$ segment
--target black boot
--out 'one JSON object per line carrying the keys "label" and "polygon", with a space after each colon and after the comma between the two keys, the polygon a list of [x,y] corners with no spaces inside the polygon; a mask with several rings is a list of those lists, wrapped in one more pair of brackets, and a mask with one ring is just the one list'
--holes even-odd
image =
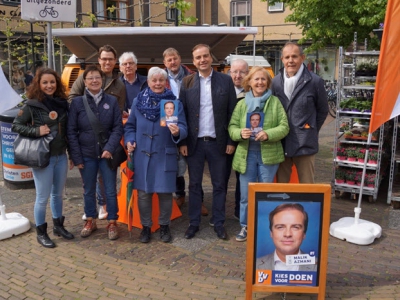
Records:
{"label": "black boot", "polygon": [[151,237],[151,228],[146,226],[143,226],[143,228],[140,235],[140,242],[144,243],[148,243],[150,241]]}
{"label": "black boot", "polygon": [[37,235],[37,239],[38,243],[45,247],[49,248],[53,248],[56,246],[52,240],[49,237],[47,233],[47,223],[45,223],[39,226],[36,226]]}
{"label": "black boot", "polygon": [[171,233],[169,227],[169,225],[160,225],[160,238],[163,242],[167,243],[171,241],[172,238]]}
{"label": "black boot", "polygon": [[63,225],[64,223],[65,217],[63,216],[59,218],[53,218],[53,225],[54,223],[53,233],[56,235],[61,236],[66,239],[73,239],[74,237],[74,235],[66,230]]}

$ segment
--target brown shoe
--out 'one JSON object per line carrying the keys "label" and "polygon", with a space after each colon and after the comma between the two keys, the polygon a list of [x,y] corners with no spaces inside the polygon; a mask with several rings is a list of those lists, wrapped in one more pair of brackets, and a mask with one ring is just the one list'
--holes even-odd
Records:
{"label": "brown shoe", "polygon": [[185,196],[180,196],[182,197],[175,198],[175,200],[179,208],[185,203]]}
{"label": "brown shoe", "polygon": [[89,219],[87,220],[86,220],[85,224],[81,232],[81,237],[85,238],[91,235],[92,233],[93,232],[97,230],[97,228],[96,221],[93,219]]}
{"label": "brown shoe", "polygon": [[108,233],[108,237],[110,240],[114,240],[118,239],[119,235],[118,234],[118,228],[116,222],[117,221],[110,221],[107,226]]}
{"label": "brown shoe", "polygon": [[201,215],[204,216],[208,216],[208,209],[203,205],[205,204],[202,204],[201,211]]}

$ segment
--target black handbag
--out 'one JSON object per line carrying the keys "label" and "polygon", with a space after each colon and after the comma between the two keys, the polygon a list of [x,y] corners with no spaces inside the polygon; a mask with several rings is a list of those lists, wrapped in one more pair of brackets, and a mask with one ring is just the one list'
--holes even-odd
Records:
{"label": "black handbag", "polygon": [[[37,138],[24,136],[19,133],[15,140],[13,144],[14,148],[14,164],[27,166],[33,168],[44,168],[48,166],[50,161],[50,142],[55,138],[51,132],[50,134],[43,136]],[[33,116],[31,108],[29,107],[31,114],[32,120],[32,124],[29,126],[33,126],[34,124]],[[44,124],[43,119],[39,113],[43,125]]]}
{"label": "black handbag", "polygon": [[[86,95],[83,95],[83,101],[87,115],[93,130],[95,133],[96,137],[102,148],[107,143],[107,139],[103,137],[105,134],[101,124],[92,111],[89,106],[87,100]],[[107,159],[108,166],[112,170],[117,170],[121,163],[127,160],[127,156],[126,152],[124,148],[121,144],[118,144],[117,148],[112,154],[111,158]]]}

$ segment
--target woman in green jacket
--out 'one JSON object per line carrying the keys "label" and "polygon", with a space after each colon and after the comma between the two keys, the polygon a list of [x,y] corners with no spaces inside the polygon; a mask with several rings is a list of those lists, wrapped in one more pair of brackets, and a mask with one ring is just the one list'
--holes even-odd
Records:
{"label": "woman in green jacket", "polygon": [[284,109],[279,99],[271,94],[270,87],[272,80],[267,70],[261,67],[253,67],[250,72],[245,78],[243,82],[243,87],[246,92],[245,98],[239,101],[232,115],[229,125],[229,133],[232,140],[238,142],[232,165],[233,169],[240,173],[240,187],[241,191],[240,210],[240,218],[241,230],[236,237],[236,241],[246,241],[247,237],[247,232],[248,182],[273,182],[277,170],[280,162],[284,161],[284,153],[281,141],[289,132],[288,120]]}

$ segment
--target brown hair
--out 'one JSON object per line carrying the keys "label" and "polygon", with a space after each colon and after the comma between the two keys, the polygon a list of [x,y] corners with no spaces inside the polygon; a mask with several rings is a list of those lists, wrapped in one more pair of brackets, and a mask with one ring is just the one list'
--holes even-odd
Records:
{"label": "brown hair", "polygon": [[272,231],[273,223],[273,217],[278,213],[287,210],[297,210],[301,212],[303,214],[304,218],[304,224],[303,222],[304,230],[304,234],[306,233],[308,226],[308,215],[304,208],[301,204],[297,203],[285,203],[277,206],[274,210],[270,212],[269,217],[269,227],[270,231]]}
{"label": "brown hair", "polygon": [[200,48],[204,47],[208,49],[210,54],[211,55],[212,55],[210,46],[206,44],[198,44],[194,46],[192,50],[192,55],[193,53],[193,52]]}
{"label": "brown hair", "polygon": [[105,45],[99,48],[98,54],[99,58],[101,57],[101,53],[104,51],[105,52],[112,52],[114,56],[115,59],[117,59],[117,53],[115,49],[110,45],[106,44],[108,45]]}
{"label": "brown hair", "polygon": [[55,77],[56,83],[56,89],[54,93],[54,97],[59,97],[63,99],[67,98],[66,94],[66,90],[64,86],[61,81],[61,77],[57,74],[57,72],[52,69],[48,68],[40,68],[37,72],[28,88],[26,94],[29,99],[36,99],[39,101],[43,101],[45,98],[45,94],[40,88],[40,82],[43,76],[47,74],[52,75]]}
{"label": "brown hair", "polygon": [[176,55],[180,57],[180,55],[178,51],[174,48],[170,47],[171,48],[167,48],[163,53],[163,58],[164,58],[168,55]]}
{"label": "brown hair", "polygon": [[89,65],[85,70],[82,76],[83,76],[84,81],[85,80],[87,75],[88,75],[89,72],[94,72],[98,71],[102,78],[105,76],[104,72],[100,70],[97,66],[92,64],[93,65]]}
{"label": "brown hair", "polygon": [[244,79],[242,85],[245,91],[247,92],[251,90],[250,82],[252,78],[255,73],[261,71],[266,75],[267,79],[267,89],[269,89],[271,85],[272,79],[269,73],[265,68],[258,66],[254,67],[252,67],[249,73]]}

